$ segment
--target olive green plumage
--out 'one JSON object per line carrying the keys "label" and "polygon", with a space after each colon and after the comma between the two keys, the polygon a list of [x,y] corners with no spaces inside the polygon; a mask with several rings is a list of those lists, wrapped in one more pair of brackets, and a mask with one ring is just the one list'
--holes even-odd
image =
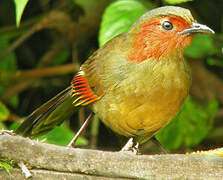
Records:
{"label": "olive green plumage", "polygon": [[[79,91],[78,83],[82,85],[84,81],[79,77],[73,86],[75,92],[88,92],[88,95],[83,97],[77,96],[71,97],[72,93],[72,86],[66,89],[54,98],[32,113],[20,126],[16,131],[26,136],[30,136],[34,137],[47,131],[62,123],[71,114],[79,107],[72,106],[72,101],[79,97],[81,99],[88,97],[92,91],[97,98],[89,106],[93,112],[97,114],[104,123],[114,131],[119,134],[129,137],[135,137],[139,143],[144,143],[157,132],[168,124],[171,119],[176,115],[184,101],[188,93],[191,82],[190,70],[183,56],[184,50],[191,43],[194,33],[214,33],[211,29],[206,26],[196,23],[189,10],[183,8],[171,6],[167,6],[152,10],[146,13],[130,28],[129,32],[119,35],[108,42],[94,53],[81,67],[80,73],[86,80],[85,88],[91,88],[86,91]],[[166,29],[165,24],[171,25]]]}

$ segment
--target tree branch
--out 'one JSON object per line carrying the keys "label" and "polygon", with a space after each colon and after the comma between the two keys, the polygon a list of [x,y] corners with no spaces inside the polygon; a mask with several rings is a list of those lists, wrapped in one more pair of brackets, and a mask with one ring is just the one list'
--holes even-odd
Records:
{"label": "tree branch", "polygon": [[26,80],[34,79],[35,78],[39,78],[47,76],[51,76],[65,74],[77,72],[79,70],[79,66],[74,64],[65,64],[67,65],[62,65],[54,67],[44,68],[36,69],[32,70],[28,70],[12,72],[8,72],[0,71],[0,82],[3,83],[7,84],[12,83],[12,84],[20,82]]}
{"label": "tree branch", "polygon": [[[62,172],[58,172],[54,171],[37,169],[32,169],[34,170],[30,170],[33,179],[40,180],[61,180],[59,179],[68,180],[80,180],[84,179],[89,180],[96,180],[94,179],[101,180],[111,180],[111,178],[109,177],[105,177],[97,176],[97,177],[89,175],[82,174],[76,173]],[[19,179],[25,179],[25,177],[19,169],[15,168],[14,168],[10,170],[12,176],[9,176],[9,175],[6,171],[2,170],[0,170],[0,179],[8,180]],[[121,178],[115,178],[115,180],[126,180],[126,177],[125,179]]]}
{"label": "tree branch", "polygon": [[[32,167],[31,173],[41,171],[45,173],[54,171],[57,174],[63,173],[67,175],[77,173],[82,176],[91,175],[93,180],[97,176],[111,178],[123,178],[130,179],[134,178],[143,179],[197,179],[198,177],[201,179],[221,179],[223,176],[223,158],[214,156],[208,157],[208,156],[176,154],[170,155],[135,155],[131,153],[121,152],[109,152],[65,147],[42,143],[18,136],[13,136],[3,133],[0,137],[0,156],[4,158],[16,160],[14,161],[18,162],[22,161]],[[15,173],[14,169],[11,173]],[[36,173],[32,175],[35,177]],[[56,176],[52,176],[52,178]]]}

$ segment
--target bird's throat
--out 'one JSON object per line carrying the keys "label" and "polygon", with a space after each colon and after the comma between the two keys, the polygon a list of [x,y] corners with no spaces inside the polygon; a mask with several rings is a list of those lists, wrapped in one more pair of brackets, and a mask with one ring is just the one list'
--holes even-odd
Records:
{"label": "bird's throat", "polygon": [[[159,60],[163,57],[166,57],[173,56],[179,53],[183,54],[184,50],[191,42],[192,38],[178,39],[171,39],[171,40],[166,37],[154,39],[151,38],[149,41],[145,41],[145,38],[137,37],[134,40],[132,48],[128,53],[127,56],[128,61],[134,61],[138,63],[140,63],[146,60],[153,59]],[[181,44],[184,43],[184,45]]]}

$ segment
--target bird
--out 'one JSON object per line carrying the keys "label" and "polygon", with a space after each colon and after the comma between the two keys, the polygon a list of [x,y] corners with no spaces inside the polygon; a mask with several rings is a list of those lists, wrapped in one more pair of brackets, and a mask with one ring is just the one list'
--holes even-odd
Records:
{"label": "bird", "polygon": [[215,33],[212,29],[205,25],[198,23],[193,17],[188,9],[176,6],[165,6],[153,9],[140,16],[138,21],[133,24],[128,31],[117,36],[110,40],[96,51],[81,65],[80,69],[74,76],[69,87],[41,106],[27,117],[20,125],[15,132],[26,137],[36,137],[54,128],[59,125],[80,107],[87,106],[99,117],[104,124],[116,133],[134,139],[138,144],[142,144],[146,142],[169,123],[176,115],[187,97],[191,83],[191,74],[190,69],[184,57],[184,51],[191,43],[195,35],[199,33]]}

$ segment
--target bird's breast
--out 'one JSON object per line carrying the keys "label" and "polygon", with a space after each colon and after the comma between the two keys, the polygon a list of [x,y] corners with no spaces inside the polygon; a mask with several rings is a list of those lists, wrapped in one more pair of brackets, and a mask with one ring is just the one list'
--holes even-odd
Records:
{"label": "bird's breast", "polygon": [[140,63],[135,69],[130,67],[131,71],[127,72],[128,76],[120,81],[112,79],[109,81],[114,81],[114,85],[107,89],[106,92],[100,100],[94,103],[92,107],[94,112],[97,113],[101,120],[114,131],[125,136],[151,136],[161,128],[163,127],[176,115],[184,101],[188,93],[190,84],[190,75],[187,64],[185,62],[183,58],[181,61],[173,61],[161,62],[153,61]]}

